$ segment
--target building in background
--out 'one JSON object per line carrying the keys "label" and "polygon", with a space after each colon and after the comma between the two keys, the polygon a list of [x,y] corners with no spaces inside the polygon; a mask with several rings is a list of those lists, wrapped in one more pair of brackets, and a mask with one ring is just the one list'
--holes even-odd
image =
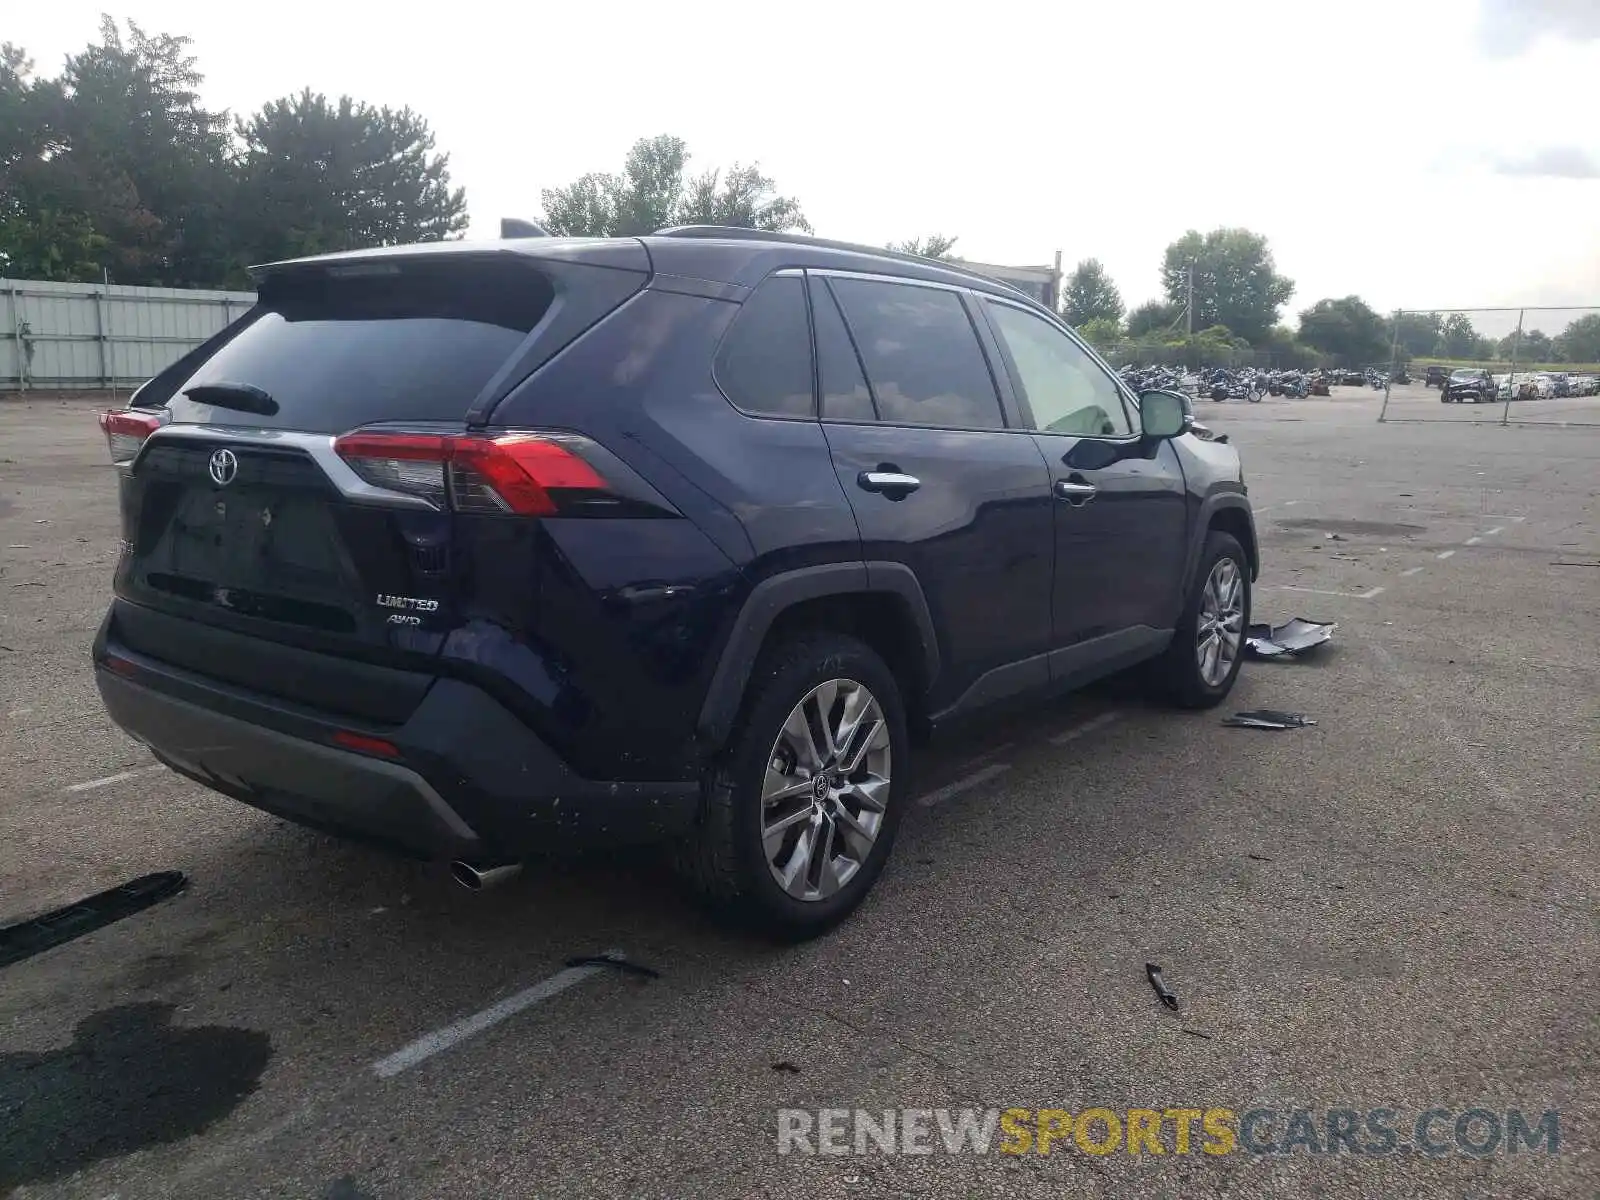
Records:
{"label": "building in background", "polygon": [[1052,266],[1006,266],[960,260],[955,261],[964,268],[1006,284],[1026,294],[1053,311],[1058,310],[1062,283],[1061,253],[1058,249]]}

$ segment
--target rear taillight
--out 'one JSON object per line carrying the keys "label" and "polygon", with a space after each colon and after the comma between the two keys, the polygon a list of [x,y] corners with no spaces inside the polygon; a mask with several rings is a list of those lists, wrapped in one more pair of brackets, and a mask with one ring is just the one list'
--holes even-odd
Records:
{"label": "rear taillight", "polygon": [[335,452],[364,480],[374,486],[423,498],[438,507],[468,512],[547,516],[559,514],[567,497],[591,499],[609,492],[607,481],[573,448],[578,438],[519,433],[496,436],[403,434],[356,432],[335,439]]}
{"label": "rear taillight", "polygon": [[148,437],[161,427],[163,419],[159,414],[129,410],[116,410],[99,413],[99,426],[106,436],[112,461],[119,466],[125,466],[132,461]]}

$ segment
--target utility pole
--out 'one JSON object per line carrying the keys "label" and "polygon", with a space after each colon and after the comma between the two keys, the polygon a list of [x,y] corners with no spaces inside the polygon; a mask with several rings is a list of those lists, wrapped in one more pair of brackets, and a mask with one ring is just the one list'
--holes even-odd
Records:
{"label": "utility pole", "polygon": [[1193,338],[1193,286],[1194,263],[1192,259],[1186,270],[1186,300],[1185,305],[1187,324],[1187,334],[1188,338]]}

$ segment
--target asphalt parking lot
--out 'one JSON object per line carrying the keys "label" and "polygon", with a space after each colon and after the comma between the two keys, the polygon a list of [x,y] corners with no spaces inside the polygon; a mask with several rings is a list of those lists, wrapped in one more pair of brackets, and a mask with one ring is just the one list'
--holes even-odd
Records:
{"label": "asphalt parking lot", "polygon": [[[0,972],[0,1195],[112,1197],[843,1196],[1587,1197],[1600,1194],[1600,756],[1595,735],[1600,708],[1600,398],[1513,405],[1512,417],[1546,423],[1498,428],[1499,407],[1445,406],[1420,386],[1397,390],[1385,425],[1376,424],[1380,393],[1340,387],[1331,399],[1200,405],[1200,417],[1241,446],[1265,553],[1256,616],[1337,620],[1336,642],[1313,661],[1248,664],[1229,710],[1265,706],[1308,712],[1316,726],[1282,733],[1221,728],[1218,715],[1162,712],[1113,684],[982,726],[931,748],[888,872],[859,915],[821,942],[779,949],[713,926],[645,856],[538,865],[502,889],[470,895],[437,870],[304,832],[160,771],[102,715],[86,653],[105,606],[117,533],[114,484],[90,403],[0,398],[0,925],[163,868],[189,874],[185,894]],[[1559,1148],[1485,1154],[1255,1152],[1092,1154],[1065,1142],[1049,1154],[778,1154],[779,1109],[1188,1108],[1281,1113],[1335,1109],[1447,1110],[1441,1136],[1465,1109],[1559,1113]],[[659,978],[565,963],[613,949]],[[1145,978],[1145,963],[1160,963],[1181,1008],[1163,1009]],[[492,1027],[457,1026],[509,1000]]]}

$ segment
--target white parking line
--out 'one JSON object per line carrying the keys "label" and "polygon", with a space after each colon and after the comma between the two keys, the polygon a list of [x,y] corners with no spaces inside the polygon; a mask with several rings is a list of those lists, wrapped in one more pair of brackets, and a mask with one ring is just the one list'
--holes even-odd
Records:
{"label": "white parking line", "polygon": [[1484,537],[1493,536],[1503,532],[1505,526],[1497,526],[1486,531]]}
{"label": "white parking line", "polygon": [[[479,1012],[426,1035],[374,1063],[371,1068],[379,1078],[389,1078],[499,1023],[533,1005],[550,998],[607,968],[599,963],[566,968],[540,983],[514,994]],[[619,951],[607,951],[603,957],[618,959],[623,957]]]}
{"label": "white parking line", "polygon": [[1408,568],[1400,573],[1401,577],[1408,577],[1416,574],[1424,570],[1424,566],[1414,566],[1416,567]]}
{"label": "white parking line", "polygon": [[1011,749],[1015,746],[1015,741],[1008,741],[995,746],[962,762],[957,769],[962,770],[975,767],[990,760]]}
{"label": "white parking line", "polygon": [[1465,540],[1464,545],[1469,546],[1479,544],[1482,540],[1481,536],[1472,536]]}
{"label": "white parking line", "polygon": [[1436,555],[1436,558],[1440,560],[1444,560],[1453,556],[1457,552],[1452,549],[1441,552]]}
{"label": "white parking line", "polygon": [[1078,725],[1051,736],[1048,740],[1054,745],[1064,745],[1076,740],[1096,730],[1103,728],[1119,719],[1121,715],[1120,711],[1108,711]]}
{"label": "white parking line", "polygon": [[[1374,587],[1363,593],[1350,593],[1290,585],[1275,585],[1277,590],[1329,596],[1370,600],[1383,592],[1385,588],[1381,586]],[[1257,590],[1274,590],[1271,588],[1261,588]]]}
{"label": "white parking line", "polygon": [[1000,763],[985,767],[970,775],[927,793],[918,798],[918,803],[925,807],[931,807],[965,791],[991,780],[1011,769],[1010,764]]}
{"label": "white parking line", "polygon": [[63,790],[67,793],[77,793],[89,791],[139,777],[156,773],[165,769],[161,764],[130,770],[104,777],[71,785]]}

